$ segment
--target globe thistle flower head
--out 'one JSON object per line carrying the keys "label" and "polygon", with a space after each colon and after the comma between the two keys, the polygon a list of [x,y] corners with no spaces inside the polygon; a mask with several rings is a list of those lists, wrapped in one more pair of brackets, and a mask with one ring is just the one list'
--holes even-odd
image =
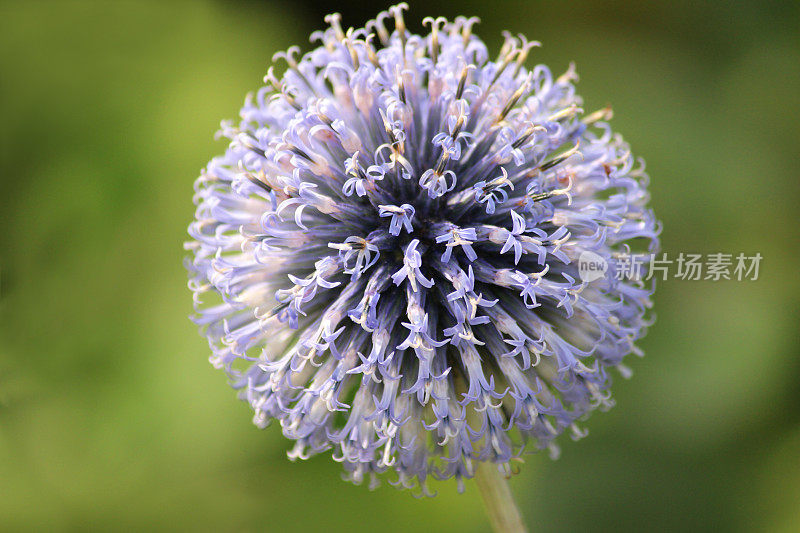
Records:
{"label": "globe thistle flower head", "polygon": [[[190,226],[190,287],[195,291],[196,320],[211,345],[213,364],[224,369],[253,409],[258,427],[277,422],[294,445],[289,458],[305,458],[328,450],[356,483],[393,469],[401,486],[427,488],[427,480],[471,477],[475,461],[491,461],[504,470],[527,449],[555,448],[554,439],[566,431],[581,437],[576,421],[597,407],[609,407],[611,371],[629,372],[621,363],[645,331],[652,287],[615,276],[614,258],[634,245],[656,251],[658,224],[648,206],[647,175],[609,125],[610,109],[585,115],[575,91],[573,68],[556,78],[545,65],[526,68],[527,55],[538,43],[508,34],[496,59],[472,30],[476,19],[424,19],[431,32],[423,37],[406,30],[400,3],[358,29],[343,30],[338,14],[326,17],[330,27],[311,36],[320,45],[301,57],[296,47],[274,56],[288,64],[280,78],[270,66],[263,87],[246,100],[238,126],[224,122],[221,133],[231,141],[225,154],[212,160],[195,184],[196,219]],[[611,265],[603,278],[590,282],[581,281],[576,260],[588,250]]]}

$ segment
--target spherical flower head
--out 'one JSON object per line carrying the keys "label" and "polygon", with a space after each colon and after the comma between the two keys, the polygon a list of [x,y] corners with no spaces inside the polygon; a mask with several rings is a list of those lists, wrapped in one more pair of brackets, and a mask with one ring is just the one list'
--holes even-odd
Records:
{"label": "spherical flower head", "polygon": [[[289,458],[304,458],[328,450],[356,483],[392,469],[400,486],[427,488],[428,478],[472,477],[475,461],[491,461],[504,470],[527,449],[555,448],[554,439],[568,429],[576,438],[583,433],[574,422],[596,408],[610,406],[611,370],[628,373],[622,362],[646,330],[652,286],[615,275],[615,258],[632,250],[657,251],[658,223],[648,208],[647,175],[609,125],[610,109],[585,115],[573,85],[574,69],[556,78],[546,66],[525,67],[528,54],[537,43],[508,34],[496,60],[472,30],[475,19],[425,19],[431,33],[422,37],[407,32],[399,3],[360,29],[343,31],[337,14],[327,17],[330,27],[311,36],[321,46],[300,57],[297,47],[275,55],[289,65],[279,78],[270,67],[263,88],[246,99],[238,126],[223,123],[222,134],[231,141],[225,154],[212,160],[195,184],[196,219],[190,226],[190,287],[195,291],[196,320],[211,345],[213,364],[224,369],[254,411],[258,427],[277,421],[286,437],[296,442]],[[577,259],[587,251],[611,265],[604,275],[588,283],[580,278]]]}

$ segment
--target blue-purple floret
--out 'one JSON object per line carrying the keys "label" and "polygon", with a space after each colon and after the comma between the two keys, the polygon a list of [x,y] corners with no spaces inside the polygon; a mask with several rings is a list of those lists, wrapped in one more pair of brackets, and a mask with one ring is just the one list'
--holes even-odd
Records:
{"label": "blue-purple floret", "polygon": [[195,294],[196,320],[211,345],[213,365],[224,369],[253,409],[258,427],[277,421],[286,437],[295,441],[290,458],[305,458],[329,449],[352,481],[375,480],[377,474],[394,469],[399,485],[427,489],[428,478],[471,477],[475,461],[492,461],[505,471],[526,449],[555,448],[554,439],[566,430],[581,437],[576,421],[594,409],[610,407],[610,369],[629,374],[622,362],[645,332],[653,286],[612,276],[586,283],[578,276],[577,259],[588,250],[610,262],[633,246],[655,252],[659,225],[648,206],[647,174],[608,124],[609,108],[585,116],[573,85],[574,70],[554,79],[546,66],[525,67],[528,52],[537,44],[508,34],[496,61],[472,30],[475,19],[425,19],[431,33],[422,37],[406,31],[400,3],[359,29],[343,31],[337,15],[329,16],[330,27],[311,36],[322,45],[299,58],[297,47],[277,55],[289,65],[281,78],[270,68],[263,88],[247,98],[238,126],[224,123],[221,133],[231,141],[225,154],[212,160],[195,184],[196,219],[190,226],[190,285]]}

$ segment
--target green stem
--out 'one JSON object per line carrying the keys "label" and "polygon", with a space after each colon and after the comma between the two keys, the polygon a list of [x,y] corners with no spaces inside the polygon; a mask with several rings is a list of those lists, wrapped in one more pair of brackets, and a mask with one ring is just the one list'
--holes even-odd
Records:
{"label": "green stem", "polygon": [[505,476],[498,470],[497,465],[491,462],[476,462],[475,479],[487,511],[492,528],[495,533],[528,533],[517,507]]}

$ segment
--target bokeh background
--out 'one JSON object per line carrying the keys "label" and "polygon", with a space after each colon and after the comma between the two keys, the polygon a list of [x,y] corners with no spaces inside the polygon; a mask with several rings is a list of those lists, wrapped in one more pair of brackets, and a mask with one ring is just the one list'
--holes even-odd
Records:
{"label": "bokeh background", "polygon": [[[273,52],[306,40],[328,11],[342,11],[345,25],[359,26],[384,6],[353,2],[307,2],[7,1],[0,2],[0,188],[0,531],[173,530],[216,531],[486,531],[488,527],[474,486],[459,496],[453,484],[440,484],[435,499],[417,500],[386,485],[374,492],[339,481],[339,465],[324,456],[293,465],[277,426],[261,432],[251,425],[249,411],[207,361],[208,348],[188,319],[192,303],[182,264],[185,229],[193,215],[192,182],[210,157],[225,148],[212,138],[221,118],[234,118],[246,92],[258,87]],[[614,126],[648,162],[654,207],[664,223],[663,246],[666,253],[760,252],[764,257],[758,282],[662,282],[655,297],[658,321],[642,344],[648,356],[632,362],[635,377],[615,384],[617,408],[591,417],[589,437],[576,444],[566,439],[559,461],[534,454],[512,484],[532,531],[800,531],[800,364],[797,321],[800,313],[798,139],[800,135],[800,16],[797,2],[577,2],[428,0],[411,6],[410,29],[420,32],[423,15],[478,15],[483,21],[477,31],[496,51],[504,28],[544,42],[531,58],[560,72],[576,60],[587,110],[614,103]]]}

